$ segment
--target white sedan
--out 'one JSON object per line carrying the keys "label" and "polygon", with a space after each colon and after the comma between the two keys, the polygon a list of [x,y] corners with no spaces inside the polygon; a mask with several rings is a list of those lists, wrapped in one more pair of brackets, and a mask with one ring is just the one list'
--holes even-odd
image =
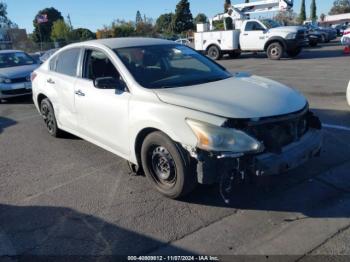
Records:
{"label": "white sedan", "polygon": [[166,40],[143,38],[122,38],[98,40],[70,45],[61,49],[51,57],[32,75],[33,83],[33,100],[45,123],[48,131],[53,136],[59,136],[65,131],[76,135],[126,159],[137,170],[143,170],[156,189],[167,197],[178,198],[193,190],[197,183],[208,184],[217,182],[226,174],[238,176],[274,175],[287,171],[304,163],[311,158],[319,154],[322,144],[321,122],[309,111],[307,99],[298,92],[272,80],[240,73],[233,74],[211,60],[188,47]]}

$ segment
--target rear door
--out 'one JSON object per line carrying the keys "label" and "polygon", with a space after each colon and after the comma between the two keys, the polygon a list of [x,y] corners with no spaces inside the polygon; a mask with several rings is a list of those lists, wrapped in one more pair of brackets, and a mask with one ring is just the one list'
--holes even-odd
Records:
{"label": "rear door", "polygon": [[76,130],[77,122],[75,111],[74,92],[74,88],[77,78],[77,71],[81,52],[81,48],[71,48],[60,53],[50,61],[50,74],[46,78],[46,84],[54,88],[56,92],[57,96],[56,101],[52,101],[55,107],[55,114],[58,122],[61,127],[70,130]]}
{"label": "rear door", "polygon": [[131,96],[129,92],[115,89],[99,89],[94,86],[94,79],[104,77],[111,77],[122,80],[118,70],[114,65],[111,58],[103,51],[99,49],[85,49],[84,54],[82,73],[82,77],[77,80],[75,87],[75,103],[78,119],[79,133],[96,143],[106,147],[123,156],[128,156],[129,152],[129,141],[128,130],[129,101]]}
{"label": "rear door", "polygon": [[264,50],[264,46],[266,41],[266,30],[261,24],[256,21],[247,21],[244,28],[240,36],[240,45],[242,50],[251,51],[260,51]]}

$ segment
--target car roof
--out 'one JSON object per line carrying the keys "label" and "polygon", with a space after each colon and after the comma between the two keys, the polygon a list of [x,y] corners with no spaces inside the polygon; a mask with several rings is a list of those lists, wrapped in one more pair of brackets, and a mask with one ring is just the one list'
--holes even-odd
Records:
{"label": "car roof", "polygon": [[79,44],[97,45],[95,46],[102,45],[106,46],[112,49],[129,47],[146,46],[157,45],[174,44],[174,42],[169,40],[159,39],[153,38],[131,37],[127,37],[123,38],[112,38],[104,39],[92,40],[81,43]]}

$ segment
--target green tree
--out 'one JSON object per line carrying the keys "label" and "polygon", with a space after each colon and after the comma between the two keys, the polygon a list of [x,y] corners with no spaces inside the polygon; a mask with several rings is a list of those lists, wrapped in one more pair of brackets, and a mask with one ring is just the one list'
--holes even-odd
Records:
{"label": "green tree", "polygon": [[60,20],[55,21],[53,24],[51,34],[51,39],[56,42],[61,42],[70,40],[72,30],[71,32],[71,30],[70,26],[65,21],[60,19]]}
{"label": "green tree", "polygon": [[250,0],[245,0],[245,3],[250,3]]}
{"label": "green tree", "polygon": [[329,14],[332,15],[338,14],[349,13],[350,11],[350,0],[336,0],[335,2],[334,0],[333,6],[330,11]]}
{"label": "green tree", "polygon": [[207,16],[203,13],[199,13],[195,18],[194,20],[196,24],[205,23],[209,22],[208,21],[208,20]]}
{"label": "green tree", "polygon": [[0,2],[0,23],[2,23],[8,26],[9,27],[17,27],[17,25],[10,20],[7,15],[8,15],[7,11],[7,7],[6,3],[2,2]]}
{"label": "green tree", "polygon": [[312,0],[310,8],[310,20],[315,21],[317,20],[317,9],[316,0]]}
{"label": "green tree", "polygon": [[138,10],[136,14],[136,20],[135,21],[136,25],[143,22],[142,16],[139,10]]}
{"label": "green tree", "polygon": [[180,0],[176,7],[175,15],[174,16],[172,22],[172,26],[174,30],[175,33],[180,33],[193,29],[194,27],[192,14],[190,10],[190,4],[188,0]]}
{"label": "green tree", "polygon": [[111,27],[112,33],[113,31],[112,37],[129,37],[135,35],[135,30],[136,30],[132,22],[127,22],[123,20],[118,20],[114,22],[113,22]]}
{"label": "green tree", "polygon": [[84,28],[79,28],[72,30],[71,36],[72,34],[72,40],[80,41],[84,41],[89,40],[96,39],[96,34],[95,34],[88,29]]}
{"label": "green tree", "polygon": [[282,11],[278,12],[274,19],[275,20],[282,24],[286,26],[296,25],[297,23],[297,14],[292,10],[288,10],[290,11]]}
{"label": "green tree", "polygon": [[[42,10],[40,10],[33,20],[34,31],[32,37],[35,42],[41,42],[39,41],[46,42],[50,42],[51,40],[51,35],[53,23],[58,20],[63,20],[63,18],[60,12],[56,9],[52,7],[50,8],[46,8]],[[48,21],[49,22],[39,24],[38,25],[37,18],[40,15],[47,15]]]}
{"label": "green tree", "polygon": [[224,7],[224,12],[227,13],[228,12],[228,8],[231,7],[231,0],[225,0]]}
{"label": "green tree", "polygon": [[156,21],[156,31],[160,33],[170,33],[173,31],[172,28],[172,22],[174,15],[173,13],[168,13],[160,15]]}
{"label": "green tree", "polygon": [[300,13],[298,19],[298,21],[301,25],[306,19],[306,11],[305,4],[305,0],[302,0],[301,4],[301,8]]}

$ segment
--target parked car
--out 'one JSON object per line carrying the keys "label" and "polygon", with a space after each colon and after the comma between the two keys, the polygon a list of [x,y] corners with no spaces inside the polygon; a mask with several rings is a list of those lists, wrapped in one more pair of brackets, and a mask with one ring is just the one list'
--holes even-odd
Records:
{"label": "parked car", "polygon": [[309,23],[304,25],[304,26],[306,29],[308,34],[315,33],[320,34],[321,39],[321,43],[327,43],[336,38],[336,33],[325,28],[321,28],[313,24]]}
{"label": "parked car", "polygon": [[343,37],[342,35],[341,41],[342,45],[346,46],[350,46],[350,26],[348,29],[344,30]]}
{"label": "parked car", "polygon": [[54,48],[56,49],[51,49],[43,53],[40,57],[41,58],[39,58],[42,63],[46,61],[48,59],[56,52],[60,49],[58,48]]}
{"label": "parked car", "polygon": [[60,136],[64,130],[76,135],[128,160],[135,170],[143,170],[150,181],[158,191],[170,198],[178,198],[192,191],[197,183],[208,184],[218,182],[223,174],[232,173],[241,176],[262,176],[278,174],[295,168],[320,153],[322,142],[322,134],[320,121],[309,109],[307,100],[302,94],[284,85],[268,79],[243,73],[231,73],[205,56],[188,47],[167,40],[144,38],[119,38],[98,40],[69,45],[61,49],[33,73],[33,100],[47,127],[48,132],[53,136]]}
{"label": "parked car", "polygon": [[320,43],[322,43],[322,35],[320,33],[316,32],[308,32],[307,35],[309,40],[309,44],[311,47],[315,47]]}
{"label": "parked car", "polygon": [[31,78],[31,74],[39,65],[31,56],[24,52],[15,50],[4,50],[0,52],[0,100],[15,97],[26,95],[30,95],[32,91]]}

